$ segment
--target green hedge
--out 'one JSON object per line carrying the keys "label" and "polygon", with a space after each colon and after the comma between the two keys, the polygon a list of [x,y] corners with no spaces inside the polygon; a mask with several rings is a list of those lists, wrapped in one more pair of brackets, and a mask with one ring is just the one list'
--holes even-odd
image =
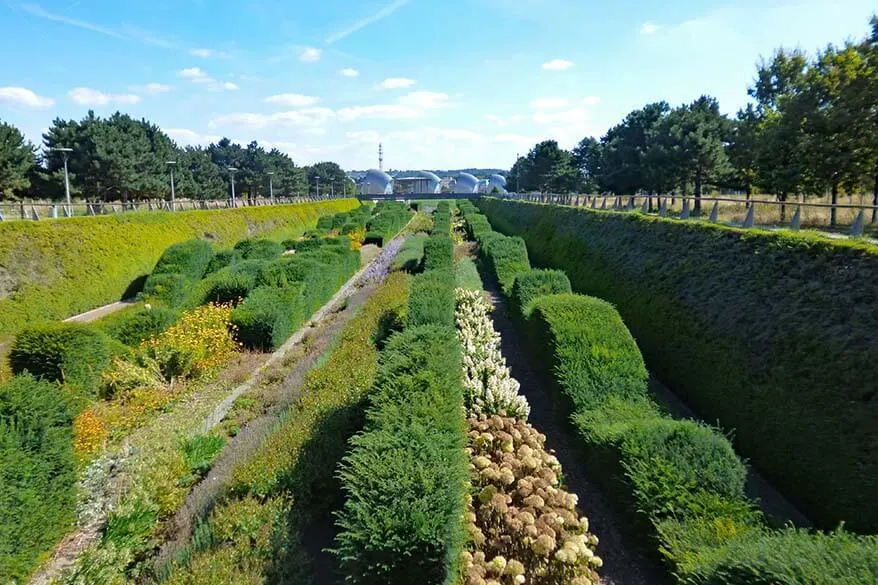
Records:
{"label": "green hedge", "polygon": [[514,306],[518,313],[526,317],[529,313],[529,304],[538,297],[572,292],[570,281],[565,273],[559,270],[547,270],[535,269],[530,271],[518,274],[515,278],[511,298]]}
{"label": "green hedge", "polygon": [[235,243],[234,250],[240,252],[241,256],[244,260],[273,260],[280,256],[285,250],[283,246],[279,243],[274,241],[262,238],[248,238]]}
{"label": "green hedge", "polygon": [[108,365],[114,349],[112,341],[107,335],[93,327],[75,323],[46,323],[28,328],[19,333],[14,342],[9,353],[9,363],[14,374],[28,372],[36,377],[51,381],[63,382],[75,390],[83,393],[87,396],[96,395],[102,372]]}
{"label": "green hedge", "polygon": [[337,556],[346,582],[378,585],[420,583],[427,585],[443,585],[458,582],[459,556],[466,541],[464,526],[465,499],[468,480],[468,460],[464,450],[467,440],[460,380],[460,355],[453,329],[434,326],[410,328],[391,337],[381,356],[379,372],[363,432],[352,439],[350,452],[344,459],[340,473],[346,501],[338,516]]}
{"label": "green hedge", "polygon": [[325,231],[332,229],[333,221],[333,215],[329,215],[325,216],[319,218],[316,225],[316,229],[320,230]]}
{"label": "green hedge", "polygon": [[111,337],[130,347],[138,346],[144,340],[158,335],[166,330],[180,318],[181,313],[176,310],[159,307],[153,307],[148,309],[142,307],[131,310],[123,310],[117,313],[109,315],[96,322],[95,326]]}
{"label": "green hedge", "polygon": [[355,199],[345,199],[324,202],[247,208],[232,210],[191,211],[171,213],[134,213],[33,222],[0,222],[0,318],[0,338],[13,335],[27,324],[42,320],[62,319],[133,294],[132,283],[150,273],[164,251],[171,245],[196,238],[207,239],[219,246],[229,246],[241,239],[254,234],[280,239],[313,227],[319,215],[352,209],[358,205]]}
{"label": "green hedge", "polygon": [[399,271],[404,270],[410,273],[415,273],[420,270],[424,256],[424,245],[428,235],[424,233],[418,233],[408,238],[403,245],[392,262],[391,269],[395,271]]}
{"label": "green hedge", "polygon": [[214,251],[208,242],[201,240],[189,240],[189,241],[173,245],[165,250],[152,272],[145,282],[143,291],[146,295],[160,299],[173,306],[181,305],[188,296],[192,284],[202,278],[207,272],[211,265],[214,255]]}
{"label": "green hedge", "polygon": [[462,258],[455,263],[454,272],[455,287],[480,291],[484,291],[484,286],[475,263],[471,258]]}
{"label": "green hedge", "polygon": [[[368,232],[366,238],[365,243],[373,243],[378,245],[382,245],[391,239],[406,226],[411,218],[411,213],[407,205],[401,202],[381,202],[374,209],[374,214],[368,222],[366,226]],[[381,237],[381,242],[375,241],[380,233]]]}
{"label": "green hedge", "polygon": [[298,329],[310,314],[305,311],[304,291],[306,287],[303,283],[292,283],[282,287],[271,287],[265,286],[254,289],[242,304],[233,311],[231,320],[236,329],[235,338],[249,348],[268,351],[277,349]]}
{"label": "green hedge", "polygon": [[211,274],[193,286],[186,303],[187,308],[210,303],[236,303],[247,297],[250,291],[256,287],[257,278],[263,268],[269,263],[265,260],[242,260]]}
{"label": "green hedge", "polygon": [[431,324],[454,327],[455,303],[454,288],[455,284],[454,277],[450,270],[434,270],[417,275],[413,280],[408,310],[408,325],[412,327]]}
{"label": "green hedge", "polygon": [[454,245],[450,236],[446,235],[434,235],[427,238],[424,244],[424,270],[427,271],[436,269],[445,270],[453,268],[454,252]]}
{"label": "green hedge", "polygon": [[0,582],[26,582],[43,555],[50,550],[74,521],[76,468],[72,446],[72,415],[57,384],[23,374],[0,386]]}
{"label": "green hedge", "polygon": [[494,233],[488,238],[483,237],[481,241],[481,254],[496,277],[503,293],[509,298],[512,294],[516,276],[531,269],[525,242],[519,237],[509,237]]}
{"label": "green hedge", "polygon": [[878,531],[878,509],[871,494],[878,493],[878,436],[874,403],[874,348],[878,346],[878,288],[867,284],[878,279],[878,249],[873,245],[801,234],[753,231],[645,216],[486,200],[478,203],[499,230],[524,237],[535,263],[565,269],[575,290],[605,298],[617,306],[636,337],[653,372],[683,396],[702,416],[735,431],[735,445],[819,525],[830,528],[843,519],[850,530]]}

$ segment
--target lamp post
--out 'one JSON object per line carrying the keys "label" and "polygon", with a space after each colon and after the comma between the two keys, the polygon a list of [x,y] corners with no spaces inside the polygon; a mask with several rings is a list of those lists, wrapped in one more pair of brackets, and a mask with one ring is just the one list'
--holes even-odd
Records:
{"label": "lamp post", "polygon": [[228,171],[230,172],[231,184],[232,207],[235,208],[237,207],[235,190],[235,173],[239,170],[234,167],[228,167]]}
{"label": "lamp post", "polygon": [[330,182],[331,188],[331,198],[334,198],[334,180],[333,178]]}
{"label": "lamp post", "polygon": [[[516,171],[516,193],[520,193],[520,179],[521,167],[519,164],[519,168]],[[518,153],[517,156],[517,164],[520,160],[520,153]]]}
{"label": "lamp post", "polygon": [[267,174],[269,178],[269,182],[270,200],[271,204],[274,204],[273,185],[272,179],[274,174],[276,174],[272,171],[268,171]]}
{"label": "lamp post", "polygon": [[73,216],[69,182],[68,165],[68,161],[69,153],[73,152],[73,148],[63,147],[56,147],[51,149],[52,151],[61,152],[62,154],[64,171],[65,181],[65,189],[67,212],[68,216]]}
{"label": "lamp post", "polygon": [[173,173],[174,165],[176,165],[176,161],[166,161],[166,165],[168,166],[170,173],[170,183],[171,201],[170,203],[171,211],[175,211],[175,190],[174,177]]}
{"label": "lamp post", "polygon": [[320,180],[318,175],[316,178],[316,192],[318,200],[320,197],[320,193],[319,186]]}

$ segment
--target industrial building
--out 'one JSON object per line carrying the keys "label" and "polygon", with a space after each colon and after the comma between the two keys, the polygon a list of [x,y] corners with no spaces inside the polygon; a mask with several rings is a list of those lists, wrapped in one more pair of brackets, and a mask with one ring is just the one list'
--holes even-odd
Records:
{"label": "industrial building", "polygon": [[393,193],[393,178],[382,170],[376,169],[369,169],[359,183],[358,190],[360,194],[371,195],[389,195]]}
{"label": "industrial building", "polygon": [[396,193],[427,194],[437,194],[441,192],[441,179],[434,173],[427,171],[417,171],[413,175],[407,176],[398,176],[393,179]]}
{"label": "industrial building", "polygon": [[460,173],[456,179],[454,185],[453,193],[464,194],[472,194],[478,192],[479,180],[474,176],[468,173]]}

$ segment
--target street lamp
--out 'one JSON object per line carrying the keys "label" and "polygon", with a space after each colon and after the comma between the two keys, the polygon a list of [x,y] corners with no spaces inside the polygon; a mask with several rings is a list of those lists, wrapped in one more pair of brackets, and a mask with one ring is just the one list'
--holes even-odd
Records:
{"label": "street lamp", "polygon": [[65,178],[65,188],[67,211],[68,216],[73,216],[72,209],[69,181],[68,166],[68,161],[69,153],[73,152],[73,148],[63,147],[55,147],[50,150],[62,153],[63,162]]}
{"label": "street lamp", "polygon": [[267,174],[269,178],[270,201],[273,205],[274,203],[273,186],[272,178],[275,173],[272,171],[268,171]]}
{"label": "street lamp", "polygon": [[316,179],[316,186],[317,196],[318,200],[320,198],[320,194],[319,183],[320,183],[319,176],[317,176]]}
{"label": "street lamp", "polygon": [[166,161],[166,165],[167,165],[170,171],[170,178],[171,200],[171,211],[175,211],[175,190],[174,177],[173,173],[174,165],[176,165],[176,161],[172,160],[173,161]]}
{"label": "street lamp", "polygon": [[235,173],[239,170],[234,167],[228,167],[228,171],[230,172],[231,182],[232,207],[235,208],[237,207],[235,191]]}
{"label": "street lamp", "polygon": [[334,198],[334,180],[333,178],[330,182],[331,186],[331,198]]}
{"label": "street lamp", "polygon": [[[517,182],[516,190],[516,194],[520,193],[520,181],[521,165],[518,165],[518,169],[516,171],[516,184]],[[517,159],[516,163],[520,162],[520,153],[517,153]]]}

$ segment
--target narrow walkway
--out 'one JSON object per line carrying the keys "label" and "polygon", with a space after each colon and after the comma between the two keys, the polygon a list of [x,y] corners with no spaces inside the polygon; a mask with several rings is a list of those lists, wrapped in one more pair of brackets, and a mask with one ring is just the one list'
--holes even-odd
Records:
{"label": "narrow walkway", "polygon": [[596,553],[605,561],[600,572],[604,585],[663,585],[670,582],[666,573],[658,563],[639,552],[629,538],[618,529],[623,522],[583,465],[582,447],[563,415],[556,410],[551,393],[547,391],[548,383],[535,365],[517,328],[507,313],[505,304],[495,280],[489,275],[481,272],[489,300],[496,307],[492,316],[496,330],[501,334],[501,347],[512,374],[521,383],[521,392],[526,396],[531,408],[529,420],[539,431],[547,436],[546,447],[553,449],[563,468],[564,478],[570,490],[578,495],[580,509],[589,519],[590,529],[600,540]]}

